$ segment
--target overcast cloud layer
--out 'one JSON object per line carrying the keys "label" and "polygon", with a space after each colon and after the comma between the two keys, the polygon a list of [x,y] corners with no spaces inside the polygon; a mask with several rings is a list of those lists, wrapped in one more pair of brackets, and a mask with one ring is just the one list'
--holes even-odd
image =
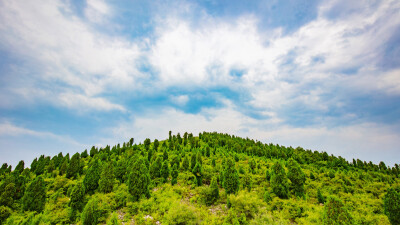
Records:
{"label": "overcast cloud layer", "polygon": [[40,154],[54,155],[61,151],[73,153],[95,145],[102,146],[124,142],[133,136],[138,143],[148,137],[165,139],[169,131],[198,133],[204,131],[217,131],[293,147],[301,146],[305,148],[342,156],[349,160],[356,158],[377,163],[383,161],[390,165],[400,162],[400,4],[397,0],[375,1],[252,1],[248,4],[238,1],[117,1],[87,0],[86,2],[45,0],[38,1],[6,0],[0,2],[0,125],[0,161],[15,164],[22,159],[28,164]]}

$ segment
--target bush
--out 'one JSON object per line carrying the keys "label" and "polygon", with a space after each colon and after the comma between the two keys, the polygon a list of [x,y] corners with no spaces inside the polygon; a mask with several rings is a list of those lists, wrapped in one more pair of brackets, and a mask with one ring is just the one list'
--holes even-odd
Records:
{"label": "bush", "polygon": [[398,191],[392,188],[389,188],[384,198],[384,211],[385,213],[388,217],[391,224],[400,224],[400,191]]}
{"label": "bush", "polygon": [[259,206],[263,205],[262,204],[261,200],[255,196],[248,192],[244,191],[240,191],[237,196],[231,195],[229,197],[229,201],[231,205],[231,209],[232,207],[239,215],[243,214],[249,219],[253,218],[255,214],[257,214],[259,210]]}
{"label": "bush", "polygon": [[1,224],[11,215],[12,211],[9,207],[4,206],[0,206],[0,224]]}
{"label": "bush", "polygon": [[105,196],[101,194],[96,195],[92,197],[86,205],[81,215],[81,220],[83,225],[88,225],[97,224],[105,221],[109,214],[111,210],[110,206],[113,204],[110,199]]}
{"label": "bush", "polygon": [[189,225],[194,224],[198,224],[199,222],[198,216],[193,207],[182,203],[176,202],[176,203],[172,205],[172,206],[164,218],[164,222],[165,224],[176,225],[185,224]]}
{"label": "bush", "polygon": [[341,200],[333,196],[332,196],[330,197],[329,197],[327,202],[324,207],[323,219],[323,223],[327,225],[340,224],[353,224],[353,219],[345,206]]}

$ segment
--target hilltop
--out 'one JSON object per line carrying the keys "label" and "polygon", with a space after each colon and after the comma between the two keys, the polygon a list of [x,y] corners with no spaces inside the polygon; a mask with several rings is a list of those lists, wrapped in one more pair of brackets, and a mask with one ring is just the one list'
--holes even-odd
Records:
{"label": "hilltop", "polygon": [[34,160],[28,168],[22,160],[14,170],[5,163],[0,170],[0,224],[214,224],[398,224],[400,219],[399,207],[400,195],[399,166],[387,167],[383,161],[379,165],[355,159],[350,162],[339,156],[334,156],[327,153],[264,143],[247,138],[242,138],[227,134],[202,132],[197,137],[187,133],[173,135],[170,131],[168,139],[160,141],[147,139],[142,143],[136,144],[133,138],[126,143],[100,148],[94,147],[72,155],[60,153],[53,157],[42,155]]}

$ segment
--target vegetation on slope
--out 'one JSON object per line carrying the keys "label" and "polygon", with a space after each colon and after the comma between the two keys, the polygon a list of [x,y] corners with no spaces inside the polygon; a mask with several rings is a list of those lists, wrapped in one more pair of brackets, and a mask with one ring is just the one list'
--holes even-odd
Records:
{"label": "vegetation on slope", "polygon": [[382,162],[378,165],[357,160],[350,162],[341,157],[336,157],[327,153],[269,144],[224,134],[203,132],[197,137],[187,133],[174,135],[170,132],[168,140],[162,141],[146,139],[142,144],[134,144],[134,139],[117,146],[101,148],[92,147],[89,152],[76,153],[71,157],[60,153],[54,157],[42,156],[32,162],[28,169],[22,160],[14,170],[5,163],[0,169],[0,224],[215,224],[400,224],[400,198],[399,165],[389,168]]}

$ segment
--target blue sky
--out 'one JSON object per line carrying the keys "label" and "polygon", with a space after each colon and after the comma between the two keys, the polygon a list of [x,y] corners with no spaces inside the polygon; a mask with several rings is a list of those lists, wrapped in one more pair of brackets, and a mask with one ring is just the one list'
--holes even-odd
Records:
{"label": "blue sky", "polygon": [[166,139],[168,131],[185,132],[217,131],[256,139],[264,142],[323,151],[349,159],[356,158],[377,163],[382,160],[389,165],[400,162],[400,4],[397,0],[377,1],[291,1],[110,1],[95,0],[79,1],[61,1],[49,0],[37,1],[7,0],[0,3],[0,161],[15,165],[21,158],[28,164],[40,154],[54,155],[61,151],[67,153],[81,152],[93,145],[101,146],[119,144],[133,136],[138,143],[146,138]]}

